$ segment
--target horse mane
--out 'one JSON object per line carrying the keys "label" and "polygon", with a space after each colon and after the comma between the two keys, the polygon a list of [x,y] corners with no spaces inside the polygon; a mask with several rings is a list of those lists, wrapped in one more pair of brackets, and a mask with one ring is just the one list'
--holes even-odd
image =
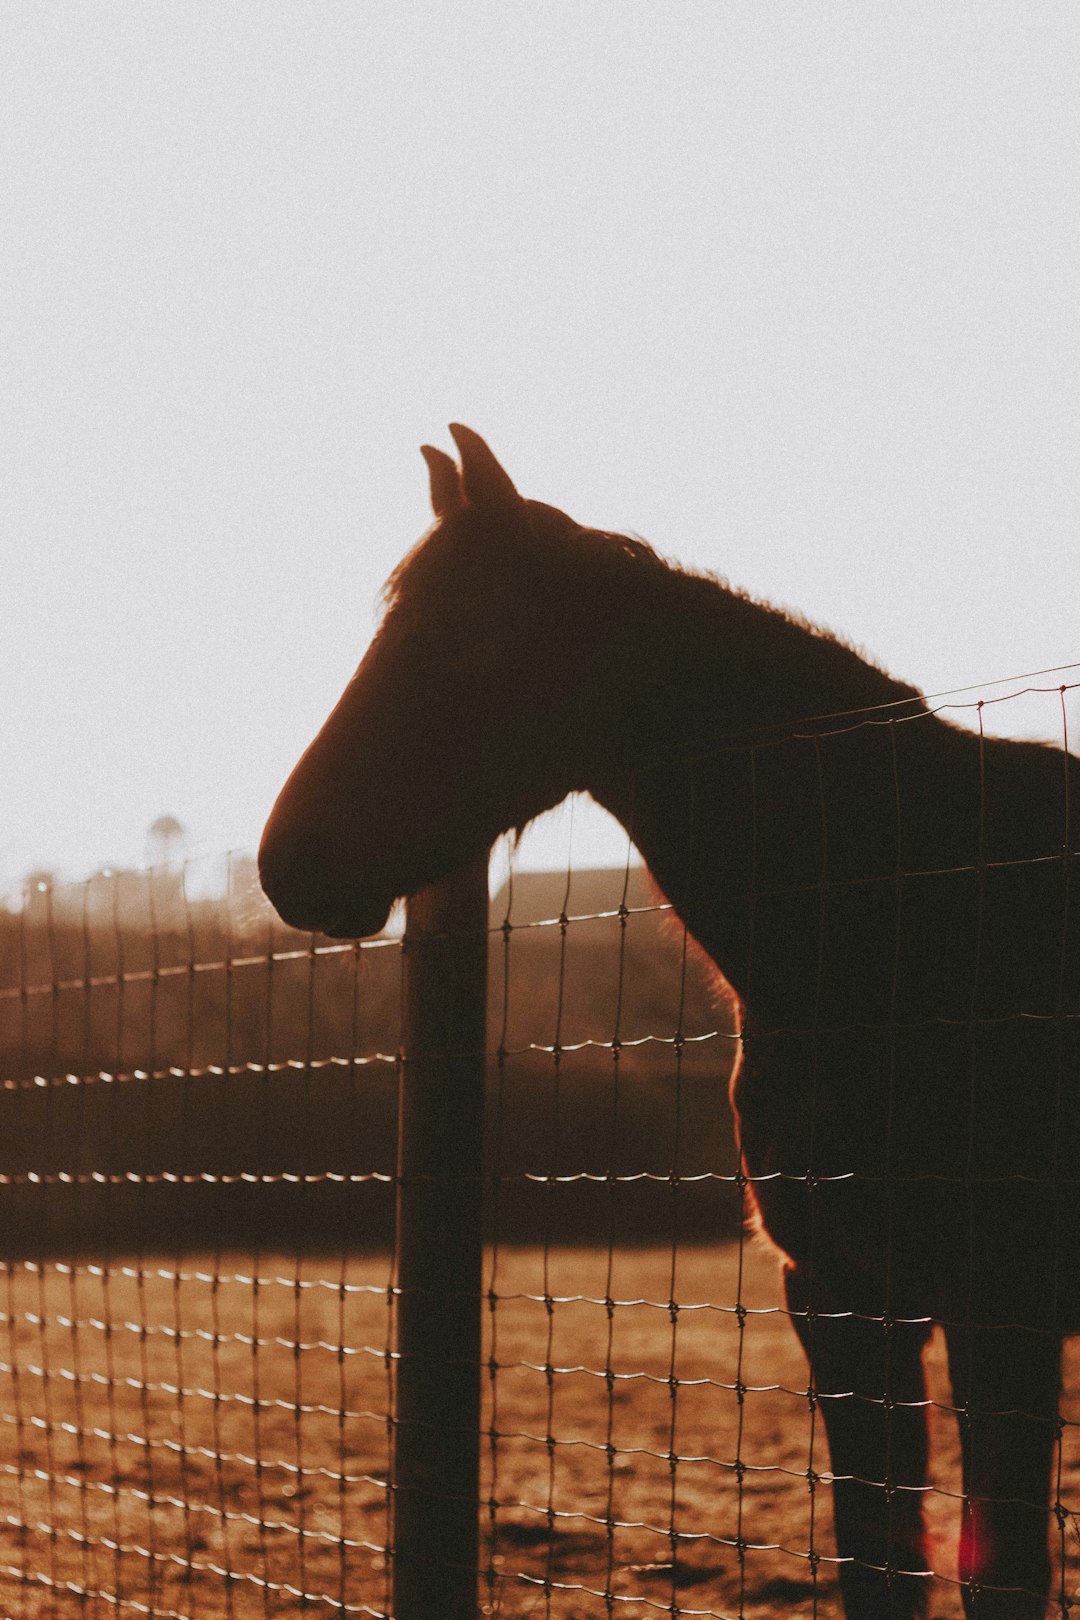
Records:
{"label": "horse mane", "polygon": [[799,611],[768,600],[732,583],[727,577],[711,570],[689,568],[662,556],[642,537],[605,531],[586,530],[588,537],[604,542],[612,559],[625,558],[631,568],[651,568],[680,583],[685,606],[695,605],[706,622],[719,599],[761,623],[788,628],[799,641],[811,641],[826,650],[826,656],[839,664],[858,665],[876,686],[883,679],[894,689],[894,701],[914,700],[923,708],[923,696],[917,687],[897,679],[862,646]]}
{"label": "horse mane", "polygon": [[682,573],[717,587],[727,596],[790,626],[795,630],[817,642],[836,648],[839,653],[856,660],[874,675],[881,676],[902,689],[902,695],[923,700],[923,695],[918,688],[898,679],[861,644],[793,608],[778,604],[733,584],[724,576],[711,571],[680,569]]}

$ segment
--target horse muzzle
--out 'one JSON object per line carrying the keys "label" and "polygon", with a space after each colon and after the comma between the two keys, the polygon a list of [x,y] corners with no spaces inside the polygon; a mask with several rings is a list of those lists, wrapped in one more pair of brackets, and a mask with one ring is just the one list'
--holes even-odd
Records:
{"label": "horse muzzle", "polygon": [[283,922],[296,930],[321,933],[337,939],[359,939],[380,933],[386,925],[395,896],[378,892],[372,887],[329,876],[319,863],[282,849],[281,845],[265,839],[259,854],[259,875],[264,892]]}

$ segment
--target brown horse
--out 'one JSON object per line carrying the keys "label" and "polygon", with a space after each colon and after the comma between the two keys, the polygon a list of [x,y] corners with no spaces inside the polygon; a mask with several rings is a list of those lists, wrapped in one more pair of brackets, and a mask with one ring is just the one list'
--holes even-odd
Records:
{"label": "brown horse", "polygon": [[706,578],[667,565],[643,542],[583,528],[554,508],[523,498],[477,434],[452,427],[462,465],[426,446],[436,524],[391,577],[385,622],[335,710],[292,774],[269,819],[259,856],[265,889],[286,922],[344,937],[379,931],[394,901],[449,873],[574,790],[587,790],[628,828],[663,892],[743,1007],[743,1061],[733,1086],[743,1164],[761,1225],[785,1256],[786,1295],[830,1441],[841,1588],[849,1620],[924,1615],[931,1588],[921,1506],[928,1479],[923,1349],[936,1322],[945,1329],[965,1478],[959,1557],[966,1614],[988,1620],[1044,1615],[1049,1582],[1048,1524],[1062,1337],[1080,1330],[1079,924],[1070,899],[1070,803],[1080,803],[1078,762],[1051,746],[985,739],[944,722],[919,697],[839,640]]}

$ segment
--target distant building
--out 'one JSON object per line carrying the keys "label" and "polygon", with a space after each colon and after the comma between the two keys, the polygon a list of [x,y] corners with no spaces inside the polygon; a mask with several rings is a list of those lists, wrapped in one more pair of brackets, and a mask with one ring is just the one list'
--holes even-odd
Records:
{"label": "distant building", "polygon": [[568,887],[566,873],[546,871],[524,871],[515,873],[512,880],[512,906],[510,884],[504,883],[491,902],[491,918],[495,927],[502,923],[509,906],[512,924],[520,926],[558,918],[564,909],[568,917],[596,916],[617,911],[624,902],[630,910],[653,908],[666,903],[652,884],[644,867],[635,863],[628,868],[573,869]]}

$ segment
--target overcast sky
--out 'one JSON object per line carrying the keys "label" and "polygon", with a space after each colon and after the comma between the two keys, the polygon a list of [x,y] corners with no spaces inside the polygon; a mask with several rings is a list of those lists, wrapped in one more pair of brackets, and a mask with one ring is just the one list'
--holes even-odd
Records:
{"label": "overcast sky", "polygon": [[[1080,12],[1073,4],[875,3],[571,0],[133,3],[8,2],[0,12],[3,398],[0,872],[139,860],[148,822],[172,811],[204,849],[253,844],[279,786],[364,651],[383,578],[429,520],[420,441],[447,442],[446,421],[468,421],[488,438],[522,489],[585,521],[639,531],[665,552],[838,628],[900,675],[934,691],[1080,660],[1077,604],[1080,150]],[[581,859],[614,853],[579,821]],[[1056,699],[1041,718],[1012,711],[1018,726],[1053,729]]]}

